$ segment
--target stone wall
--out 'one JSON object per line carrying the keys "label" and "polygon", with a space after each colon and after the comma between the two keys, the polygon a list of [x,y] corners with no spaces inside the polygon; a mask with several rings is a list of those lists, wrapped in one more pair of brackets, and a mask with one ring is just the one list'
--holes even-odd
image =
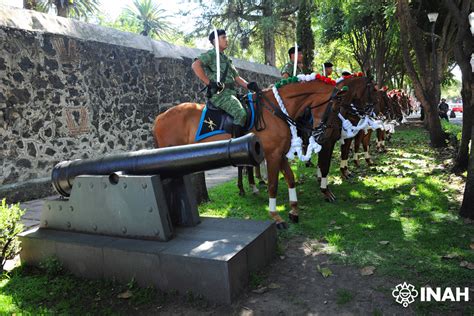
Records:
{"label": "stone wall", "polygon": [[[151,129],[155,116],[173,105],[188,101],[203,101],[202,85],[192,72],[191,63],[201,50],[176,46],[137,35],[31,11],[0,6],[0,198],[7,197],[8,203],[45,196],[52,193],[49,179],[52,166],[62,160],[97,157],[105,154],[153,147]],[[275,68],[234,59],[235,64],[244,78],[256,81],[263,87],[277,80],[278,72]]]}

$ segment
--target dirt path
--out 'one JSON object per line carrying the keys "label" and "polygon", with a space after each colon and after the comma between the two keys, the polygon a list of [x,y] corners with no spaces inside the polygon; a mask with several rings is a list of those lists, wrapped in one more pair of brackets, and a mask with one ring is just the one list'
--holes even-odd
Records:
{"label": "dirt path", "polygon": [[[199,300],[191,299],[181,296],[167,297],[162,304],[144,307],[133,312],[143,314],[157,313],[164,314],[239,315],[290,315],[295,314],[336,315],[391,315],[400,314],[407,315],[414,314],[413,306],[403,307],[395,302],[391,294],[392,288],[399,282],[378,276],[376,270],[373,275],[361,276],[360,269],[350,266],[332,263],[327,256],[320,251],[326,244],[300,237],[296,237],[285,243],[284,255],[280,256],[263,272],[262,276],[253,278],[254,288],[248,288],[232,306],[216,306]],[[332,276],[324,277],[318,269],[318,264],[321,268],[330,268]],[[255,287],[256,280],[260,285]]]}

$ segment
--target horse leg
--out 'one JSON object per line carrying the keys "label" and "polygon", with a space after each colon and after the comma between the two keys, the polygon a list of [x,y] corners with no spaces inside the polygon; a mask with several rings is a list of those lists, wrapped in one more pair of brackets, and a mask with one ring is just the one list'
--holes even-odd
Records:
{"label": "horse leg", "polygon": [[321,169],[319,159],[319,155],[318,157],[318,163],[316,171],[316,174],[318,183],[322,182],[321,181],[322,176],[321,171]]}
{"label": "horse leg", "polygon": [[380,152],[386,153],[387,151],[386,147],[385,146],[385,131],[381,129],[377,129],[377,151]]}
{"label": "horse leg", "polygon": [[239,194],[240,196],[244,196],[245,195],[245,191],[243,185],[243,177],[242,175],[243,171],[243,167],[238,166],[238,181],[237,185],[239,189]]}
{"label": "horse leg", "polygon": [[340,167],[341,177],[346,180],[353,176],[352,175],[349,171],[348,168],[348,160],[351,142],[348,140],[344,140],[344,142],[341,146],[341,158]]}
{"label": "horse leg", "polygon": [[255,175],[256,177],[259,181],[258,185],[266,185],[266,184],[262,176],[261,171],[261,165],[260,165],[256,167],[255,168]]}
{"label": "horse leg", "polygon": [[287,159],[282,160],[281,170],[283,173],[288,186],[289,194],[289,202],[291,209],[289,213],[289,218],[292,223],[298,223],[299,219],[298,213],[297,196],[295,185],[295,180],[293,172]]}
{"label": "horse leg", "polygon": [[288,224],[284,221],[278,213],[276,209],[276,198],[278,186],[278,178],[281,162],[281,155],[276,157],[267,157],[268,190],[269,198],[269,213],[272,218],[275,222],[277,229],[284,229],[288,228]]}
{"label": "horse leg", "polygon": [[334,148],[335,142],[331,142],[327,142],[323,145],[321,150],[318,155],[318,162],[321,172],[321,176],[320,189],[325,198],[329,202],[335,202],[335,196],[328,187],[327,182],[327,176],[329,172],[331,160]]}
{"label": "horse leg", "polygon": [[[359,168],[361,166],[359,160],[359,158],[361,154],[359,153],[360,143],[361,140],[357,138],[360,132],[354,138],[354,162],[356,166],[357,167]],[[363,131],[362,132],[363,134]]]}
{"label": "horse leg", "polygon": [[375,165],[375,164],[371,158],[369,151],[370,147],[370,139],[372,134],[372,130],[368,130],[368,132],[367,134],[362,136],[362,143],[364,150],[364,154],[366,162],[368,166],[372,166]]}
{"label": "horse leg", "polygon": [[259,192],[259,190],[255,184],[254,174],[253,170],[255,169],[252,167],[246,167],[248,180],[250,188],[252,189],[252,193],[254,194],[258,194]]}

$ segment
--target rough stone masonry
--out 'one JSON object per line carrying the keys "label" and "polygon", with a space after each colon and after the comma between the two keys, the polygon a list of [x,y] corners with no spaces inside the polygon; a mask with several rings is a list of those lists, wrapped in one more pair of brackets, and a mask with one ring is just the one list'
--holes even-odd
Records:
{"label": "rough stone masonry", "polygon": [[[161,41],[155,41],[143,36],[32,11],[0,6],[0,198],[6,197],[9,203],[42,197],[52,193],[49,176],[52,168],[59,161],[72,159],[91,158],[106,154],[154,147],[151,129],[155,116],[173,105],[188,101],[203,102],[203,94],[198,92],[203,86],[192,72],[191,63],[203,50],[177,46]],[[233,60],[242,76],[265,86],[275,82],[280,73],[274,67],[238,60]]]}

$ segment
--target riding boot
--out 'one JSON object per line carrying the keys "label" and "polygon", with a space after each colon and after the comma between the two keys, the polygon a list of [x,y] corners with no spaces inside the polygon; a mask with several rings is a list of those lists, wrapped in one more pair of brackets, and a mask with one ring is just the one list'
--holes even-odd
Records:
{"label": "riding boot", "polygon": [[235,124],[233,124],[232,127],[232,138],[236,138],[242,136],[244,134],[243,131],[243,127],[239,125]]}

